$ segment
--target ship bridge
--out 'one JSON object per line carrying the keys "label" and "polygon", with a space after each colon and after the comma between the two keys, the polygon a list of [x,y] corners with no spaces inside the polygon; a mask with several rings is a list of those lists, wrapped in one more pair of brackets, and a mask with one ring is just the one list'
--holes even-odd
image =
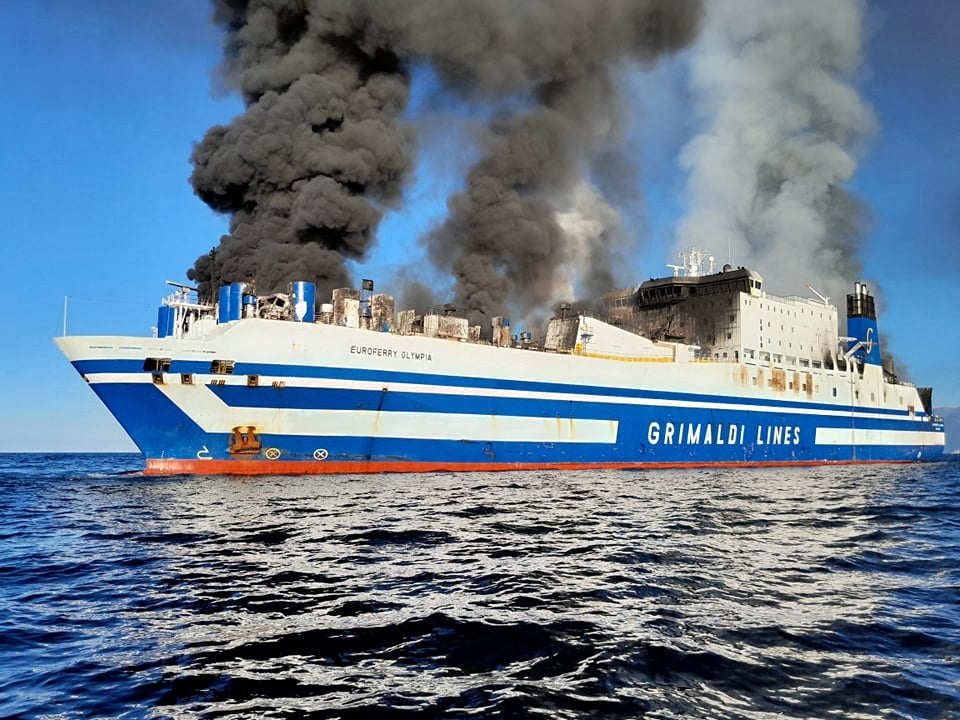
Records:
{"label": "ship bridge", "polygon": [[724,265],[719,272],[714,272],[713,259],[705,251],[694,248],[691,252],[681,254],[681,263],[669,266],[674,271],[672,276],[650,279],[633,288],[609,293],[600,298],[604,313],[615,324],[656,341],[683,343],[699,347],[702,357],[722,361],[771,362],[776,365],[815,368],[834,361],[837,349],[836,309],[823,299],[781,298],[764,293],[762,276],[749,268]]}
{"label": "ship bridge", "polygon": [[721,272],[699,276],[677,276],[666,278],[648,280],[640,285],[635,292],[635,304],[638,309],[653,308],[668,306],[691,298],[715,295],[726,295],[740,292],[759,297],[761,293],[762,279],[758,274],[745,268],[732,269],[727,265]]}

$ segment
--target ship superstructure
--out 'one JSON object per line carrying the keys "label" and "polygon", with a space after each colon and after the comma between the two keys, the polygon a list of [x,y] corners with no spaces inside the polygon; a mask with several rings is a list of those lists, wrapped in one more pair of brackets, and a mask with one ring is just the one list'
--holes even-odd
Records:
{"label": "ship superstructure", "polygon": [[[763,291],[763,277],[751,270],[726,265],[718,272],[703,272],[704,252],[694,248],[685,264],[674,266],[675,276],[646,281],[635,288],[609,293],[602,298],[603,311],[615,322],[647,337],[696,344],[700,350],[700,355],[718,360],[757,360],[781,366],[818,369],[842,366],[845,350],[839,345],[837,309],[824,297],[811,290],[816,297],[779,297]],[[865,285],[858,283],[854,292],[868,292]]]}
{"label": "ship superstructure", "polygon": [[761,275],[744,268],[703,269],[705,254],[694,250],[670,276],[603,296],[597,316],[563,310],[540,335],[515,330],[500,316],[485,330],[458,316],[452,306],[396,312],[392,296],[374,293],[370,280],[358,289],[335,290],[330,302],[317,304],[312,283],[292,283],[289,292],[260,296],[241,282],[221,289],[216,303],[200,303],[191,289],[180,284],[160,308],[156,337],[67,337],[56,342],[147,457],[147,472],[288,473],[791,464],[909,461],[939,456],[944,446],[942,421],[932,415],[930,392],[899,381],[882,365],[874,299],[862,282],[847,299],[847,336],[839,335],[836,308],[825,298],[780,298],[766,293]]}

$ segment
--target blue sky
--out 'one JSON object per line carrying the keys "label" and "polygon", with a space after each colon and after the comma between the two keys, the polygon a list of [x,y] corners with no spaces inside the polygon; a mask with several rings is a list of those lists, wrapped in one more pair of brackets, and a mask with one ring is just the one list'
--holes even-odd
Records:
{"label": "blue sky", "polygon": [[[50,341],[62,331],[64,296],[69,296],[67,329],[70,334],[150,334],[166,279],[184,281],[186,267],[216,243],[227,224],[194,196],[188,182],[190,149],[212,123],[225,122],[243,109],[236,97],[216,91],[215,67],[220,55],[219,35],[202,0],[157,0],[88,2],[8,0],[0,3],[0,80],[4,109],[0,119],[0,192],[4,221],[0,231],[6,262],[4,329],[8,338],[0,357],[0,451],[133,450],[133,445]],[[960,5],[956,0],[876,1],[869,6],[870,38],[858,87],[876,112],[881,126],[856,174],[853,189],[872,211],[862,256],[868,276],[881,283],[886,304],[880,322],[889,344],[916,384],[933,386],[937,406],[960,406],[958,321],[960,256],[960,55],[954,45]],[[631,80],[636,118],[631,145],[639,155],[645,199],[642,214],[631,217],[642,230],[631,264],[639,279],[661,273],[683,201],[684,180],[675,156],[692,131],[683,84],[682,57]],[[442,214],[446,196],[472,155],[456,133],[433,133],[421,132],[421,164],[408,190],[406,208],[385,218],[373,260],[356,275],[375,277],[386,291],[393,268],[419,256],[416,234]],[[429,81],[417,78],[414,104],[430,104]]]}

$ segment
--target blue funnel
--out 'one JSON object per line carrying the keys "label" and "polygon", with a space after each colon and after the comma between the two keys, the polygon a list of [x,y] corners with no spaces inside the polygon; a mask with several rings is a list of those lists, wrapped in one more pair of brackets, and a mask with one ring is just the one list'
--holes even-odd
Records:
{"label": "blue funnel", "polygon": [[864,283],[856,282],[854,294],[847,295],[847,333],[852,338],[848,348],[853,348],[860,344],[859,348],[854,352],[853,357],[866,364],[877,365],[882,365],[878,327],[876,317],[875,300]]}

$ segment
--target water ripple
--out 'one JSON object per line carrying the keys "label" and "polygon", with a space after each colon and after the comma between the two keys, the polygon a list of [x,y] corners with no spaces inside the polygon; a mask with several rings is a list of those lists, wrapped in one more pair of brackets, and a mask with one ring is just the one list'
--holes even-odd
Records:
{"label": "water ripple", "polygon": [[887,467],[653,472],[454,474],[296,478],[146,478],[130,471],[140,462],[133,456],[0,456],[0,717],[349,718],[774,718],[944,718],[960,716],[960,462]]}

